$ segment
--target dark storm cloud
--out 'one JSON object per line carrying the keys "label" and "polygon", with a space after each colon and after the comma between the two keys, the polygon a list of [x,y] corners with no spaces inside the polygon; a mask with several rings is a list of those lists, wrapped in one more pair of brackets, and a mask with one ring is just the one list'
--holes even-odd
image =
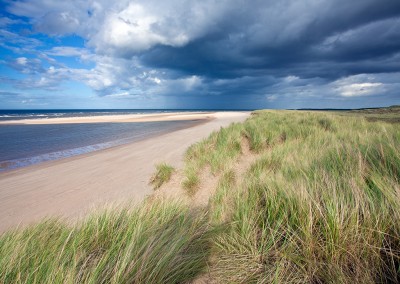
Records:
{"label": "dark storm cloud", "polygon": [[[189,74],[198,74],[213,78],[232,78],[246,76],[274,75],[279,76],[294,75],[304,77],[327,77],[332,79],[360,73],[395,72],[400,70],[400,64],[390,64],[386,66],[391,57],[400,51],[400,1],[394,0],[383,1],[329,1],[325,7],[304,5],[296,9],[292,8],[287,10],[285,6],[294,1],[279,1],[280,5],[273,5],[271,9],[275,8],[276,13],[267,12],[271,2],[262,1],[250,2],[244,7],[227,15],[220,25],[224,30],[219,29],[196,40],[182,47],[156,46],[141,55],[142,61],[150,67],[173,69]],[[274,13],[273,17],[267,16]],[[280,20],[280,14],[284,19]]]}

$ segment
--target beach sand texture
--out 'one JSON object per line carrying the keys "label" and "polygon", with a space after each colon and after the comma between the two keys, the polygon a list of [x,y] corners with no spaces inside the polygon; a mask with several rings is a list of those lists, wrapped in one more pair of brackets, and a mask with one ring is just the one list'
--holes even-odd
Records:
{"label": "beach sand texture", "polygon": [[[69,218],[73,220],[86,215],[89,211],[109,203],[117,203],[129,201],[139,202],[152,193],[152,188],[148,184],[149,180],[155,169],[155,163],[166,162],[176,167],[182,166],[184,152],[192,144],[204,138],[213,131],[226,126],[233,122],[243,121],[249,116],[249,112],[216,112],[214,113],[187,113],[140,115],[90,117],[76,118],[62,118],[48,119],[39,123],[60,123],[152,121],[196,119],[203,119],[204,123],[191,127],[133,143],[56,161],[47,162],[7,172],[0,173],[0,232],[19,225],[25,225],[43,218],[53,216]],[[21,123],[38,123],[32,120]]]}

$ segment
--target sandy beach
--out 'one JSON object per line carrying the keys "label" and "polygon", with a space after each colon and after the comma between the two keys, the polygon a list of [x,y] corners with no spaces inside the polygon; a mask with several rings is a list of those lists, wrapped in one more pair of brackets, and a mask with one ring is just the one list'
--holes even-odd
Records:
{"label": "sandy beach", "polygon": [[176,112],[174,113],[141,114],[119,115],[86,116],[80,117],[65,117],[57,118],[35,119],[11,120],[0,121],[0,125],[21,124],[32,124],[36,125],[43,124],[60,124],[83,123],[115,123],[138,122],[166,121],[187,120],[194,120],[212,118],[214,113],[208,112]]}
{"label": "sandy beach", "polygon": [[40,120],[7,121],[8,124],[69,123],[113,122],[163,121],[168,120],[204,120],[199,125],[129,144],[74,157],[39,164],[7,172],[0,173],[0,232],[16,226],[28,224],[46,217],[57,216],[75,219],[85,215],[90,211],[106,204],[124,202],[128,201],[139,202],[152,193],[152,189],[148,184],[156,163],[166,162],[176,167],[181,167],[184,151],[192,144],[206,137],[213,131],[226,126],[233,122],[243,121],[249,116],[249,112],[211,112],[209,113],[179,113],[140,115],[124,115],[69,118],[59,118]]}

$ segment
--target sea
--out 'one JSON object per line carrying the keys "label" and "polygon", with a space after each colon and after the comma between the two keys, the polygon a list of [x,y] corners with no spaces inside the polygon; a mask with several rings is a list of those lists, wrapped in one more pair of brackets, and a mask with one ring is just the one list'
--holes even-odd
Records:
{"label": "sea", "polygon": [[[7,171],[48,161],[70,157],[121,145],[141,140],[195,125],[199,122],[195,120],[182,121],[140,122],[118,123],[85,123],[63,124],[32,124],[28,125],[20,124],[0,124],[0,172]],[[45,119],[61,117],[76,117],[133,114],[144,114],[192,111],[203,111],[201,110],[151,110],[109,109],[107,110],[0,110],[0,121],[30,119]]]}

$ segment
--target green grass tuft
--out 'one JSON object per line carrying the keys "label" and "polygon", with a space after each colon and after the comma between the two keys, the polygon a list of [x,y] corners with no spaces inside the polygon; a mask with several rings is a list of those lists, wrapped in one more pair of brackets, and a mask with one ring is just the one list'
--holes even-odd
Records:
{"label": "green grass tuft", "polygon": [[197,191],[200,183],[200,179],[196,168],[192,167],[187,167],[185,170],[185,177],[182,183],[182,185],[185,190],[189,196],[194,196],[194,195]]}
{"label": "green grass tuft", "polygon": [[169,181],[172,175],[172,174],[175,170],[173,167],[165,163],[161,163],[161,164],[156,165],[156,172],[152,177],[150,181],[150,184],[152,184],[155,190],[159,188],[165,183]]}

